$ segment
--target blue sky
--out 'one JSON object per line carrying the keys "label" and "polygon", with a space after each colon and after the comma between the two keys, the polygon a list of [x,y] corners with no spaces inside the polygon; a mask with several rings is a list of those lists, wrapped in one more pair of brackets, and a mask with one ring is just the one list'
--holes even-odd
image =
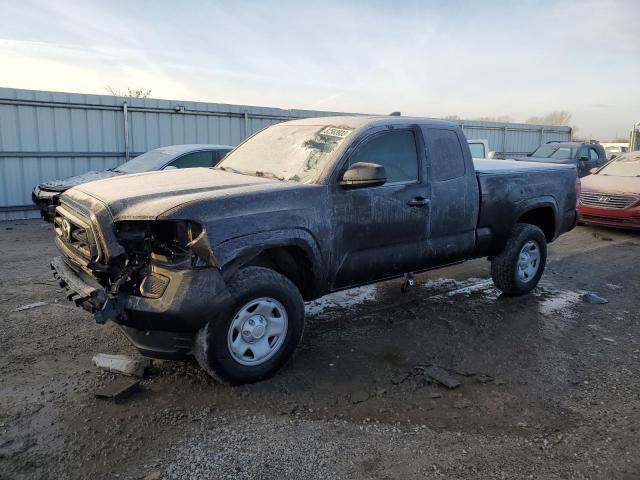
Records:
{"label": "blue sky", "polygon": [[406,114],[435,117],[458,115],[463,118],[508,115],[517,121],[561,109],[570,111],[580,134],[606,140],[615,135],[626,136],[633,122],[640,121],[640,1],[432,1],[338,2],[160,1],[0,1],[0,86],[103,94],[107,84],[119,89],[138,86],[152,90],[152,97],[297,108],[376,113],[399,110]]}

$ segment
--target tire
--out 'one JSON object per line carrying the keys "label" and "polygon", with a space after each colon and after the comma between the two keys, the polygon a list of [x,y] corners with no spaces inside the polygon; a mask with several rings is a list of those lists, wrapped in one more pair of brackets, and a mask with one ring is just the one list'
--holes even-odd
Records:
{"label": "tire", "polygon": [[[232,385],[237,385],[257,382],[271,377],[288,361],[302,338],[304,326],[304,306],[302,297],[296,286],[286,277],[268,268],[251,266],[241,269],[228,285],[232,300],[227,308],[198,332],[194,349],[194,354],[200,365],[215,379],[221,383]],[[272,334],[273,329],[279,330],[280,335]],[[248,324],[255,319],[255,323]]]}
{"label": "tire", "polygon": [[[530,224],[516,223],[502,251],[491,260],[491,272],[493,281],[496,287],[508,296],[518,296],[528,293],[536,287],[544,271],[547,255],[547,245],[545,235],[539,227]],[[534,263],[535,253],[533,246],[537,247],[538,261]],[[527,265],[528,269],[523,269],[521,265]],[[520,255],[524,252],[523,259]],[[532,266],[536,263],[535,270]]]}

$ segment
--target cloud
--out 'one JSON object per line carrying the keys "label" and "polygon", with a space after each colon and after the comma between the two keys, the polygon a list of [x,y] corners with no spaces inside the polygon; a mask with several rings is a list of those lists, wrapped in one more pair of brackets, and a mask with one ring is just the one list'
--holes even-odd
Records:
{"label": "cloud", "polygon": [[330,0],[312,4],[301,2],[124,2],[74,2],[62,0],[55,2],[6,2],[0,21],[0,60],[3,66],[3,86],[103,93],[105,84],[151,89],[157,97],[298,108],[322,108],[327,110],[384,113],[395,110],[414,115],[437,116],[456,114],[462,117],[509,115],[519,120],[557,110],[570,110],[580,129],[604,137],[626,130],[640,112],[635,79],[640,75],[638,31],[634,21],[640,16],[640,2],[588,0],[580,5],[570,1],[478,2],[410,1],[400,2],[337,2]]}

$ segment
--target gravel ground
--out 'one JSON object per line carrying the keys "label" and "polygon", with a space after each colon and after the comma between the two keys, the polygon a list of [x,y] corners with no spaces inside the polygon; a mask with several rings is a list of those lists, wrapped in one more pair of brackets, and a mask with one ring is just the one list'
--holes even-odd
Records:
{"label": "gravel ground", "polygon": [[[640,289],[640,234],[579,226],[551,246],[549,264],[540,286],[530,295],[514,299],[500,296],[489,280],[488,261],[478,260],[418,276],[416,288],[401,296],[398,280],[344,292],[307,304],[307,327],[303,343],[289,365],[273,379],[255,385],[231,388],[217,385],[192,362],[154,362],[141,384],[141,391],[120,404],[95,398],[95,391],[118,380],[118,375],[99,371],[91,364],[91,357],[98,352],[138,355],[114,325],[97,326],[87,314],[69,304],[51,277],[47,261],[56,254],[49,225],[40,221],[0,222],[0,370],[0,479],[107,478],[133,479],[390,478],[546,478],[640,479],[640,361],[640,317],[637,294]],[[435,383],[424,371],[436,364],[462,383],[456,390]],[[584,302],[583,294],[592,292],[609,301],[601,305]],[[17,312],[18,307],[39,302],[47,304]]]}

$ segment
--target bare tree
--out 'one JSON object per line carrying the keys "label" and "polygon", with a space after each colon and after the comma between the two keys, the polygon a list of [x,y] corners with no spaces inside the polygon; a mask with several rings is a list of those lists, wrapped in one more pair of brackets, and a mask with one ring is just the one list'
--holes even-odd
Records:
{"label": "bare tree", "polygon": [[508,115],[500,115],[498,116],[482,116],[474,118],[473,120],[482,121],[498,122],[503,123],[513,123],[514,121],[512,117]]}
{"label": "bare tree", "polygon": [[137,98],[148,98],[151,93],[151,89],[144,89],[142,88],[138,89],[134,89],[127,87],[126,91],[116,89],[110,85],[106,85],[105,88],[111,95],[122,97]]}
{"label": "bare tree", "polygon": [[556,125],[569,125],[572,118],[572,114],[565,110],[560,110],[556,111],[553,111],[544,116],[539,117],[535,116],[530,117],[526,121],[527,124],[533,124]]}

